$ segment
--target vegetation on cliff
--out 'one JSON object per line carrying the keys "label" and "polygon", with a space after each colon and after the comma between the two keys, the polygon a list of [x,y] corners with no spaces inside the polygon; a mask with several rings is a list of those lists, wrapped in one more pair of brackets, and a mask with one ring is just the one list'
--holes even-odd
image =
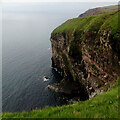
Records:
{"label": "vegetation on cliff", "polygon": [[120,31],[118,31],[120,27],[120,24],[118,24],[119,14],[120,16],[120,11],[114,11],[116,12],[111,12],[107,13],[94,16],[85,17],[79,18],[74,18],[67,21],[58,27],[53,31],[51,35],[52,37],[57,34],[67,34],[68,32],[72,34],[76,33],[77,32],[78,34],[82,34],[83,36],[82,32],[83,34],[83,30],[84,32],[88,31],[90,32],[95,31],[99,34],[103,29],[109,29],[112,33],[113,34],[117,33],[116,34]]}
{"label": "vegetation on cliff", "polygon": [[[33,110],[29,112],[24,111],[20,113],[3,113],[3,119],[6,118],[118,118],[118,99],[119,101],[118,92],[118,81],[109,91],[96,96],[90,100],[83,102],[78,102],[74,104],[68,105],[64,105],[60,107],[50,107],[48,106],[41,110]],[[120,79],[119,80],[120,82]]]}

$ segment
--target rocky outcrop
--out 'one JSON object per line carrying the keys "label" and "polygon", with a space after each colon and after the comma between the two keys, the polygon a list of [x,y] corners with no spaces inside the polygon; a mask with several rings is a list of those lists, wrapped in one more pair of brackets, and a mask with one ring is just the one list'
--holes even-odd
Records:
{"label": "rocky outcrop", "polygon": [[[105,15],[106,20],[99,21],[99,24],[98,24],[94,25],[93,21],[94,20],[98,22],[96,17],[95,19],[95,17],[90,21],[89,22],[83,25],[87,27],[85,28],[81,25],[78,30],[78,26],[77,29],[73,29],[71,26],[69,30],[68,28],[63,27],[69,25],[67,26],[73,25],[74,21],[78,19],[79,23],[74,25],[79,26],[82,21],[82,23],[87,19],[78,18],[71,20],[68,21],[59,27],[54,31],[53,32],[51,36],[52,50],[52,66],[58,70],[63,78],[63,79],[59,85],[59,86],[63,86],[62,91],[65,91],[65,89],[67,85],[67,89],[71,90],[70,94],[74,90],[73,94],[75,94],[75,90],[80,92],[80,96],[84,96],[85,99],[89,99],[90,97],[94,97],[95,95],[107,90],[117,81],[119,76],[120,76],[120,37],[119,35],[120,31],[118,27],[116,30],[113,35],[112,28],[108,29],[110,28],[105,27],[105,23],[106,25],[110,23],[111,19],[115,18],[115,14],[119,14],[118,13],[114,13],[107,16],[108,17],[107,19]],[[99,16],[99,19],[103,19],[102,17],[104,16]],[[93,24],[95,28],[94,30],[93,26]],[[72,86],[73,87],[68,87],[68,86]],[[81,27],[82,26],[82,29],[80,29]],[[90,28],[89,30],[87,29]]]}

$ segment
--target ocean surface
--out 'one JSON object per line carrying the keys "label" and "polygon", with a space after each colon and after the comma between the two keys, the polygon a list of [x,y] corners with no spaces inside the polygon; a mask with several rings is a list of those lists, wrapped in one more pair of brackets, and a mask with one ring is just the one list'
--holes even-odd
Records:
{"label": "ocean surface", "polygon": [[[2,11],[2,40],[3,38],[2,45],[2,111],[4,112],[6,111],[13,112],[26,110],[27,111],[34,109],[39,109],[49,105],[50,106],[58,106],[66,103],[60,99],[62,95],[54,92],[47,89],[47,85],[60,81],[61,79],[60,75],[51,67],[51,59],[52,53],[50,39],[51,32],[58,26],[67,20],[73,18],[77,17],[89,8],[93,8],[98,6],[109,5],[113,3],[31,3],[27,4],[4,4]],[[49,76],[50,79],[44,81],[44,76]]]}

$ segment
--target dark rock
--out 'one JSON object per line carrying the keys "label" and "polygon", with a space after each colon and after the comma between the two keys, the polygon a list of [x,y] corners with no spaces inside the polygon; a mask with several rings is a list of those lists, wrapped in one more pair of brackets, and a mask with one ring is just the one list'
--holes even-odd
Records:
{"label": "dark rock", "polygon": [[43,78],[50,79],[50,77],[48,76],[46,76]]}

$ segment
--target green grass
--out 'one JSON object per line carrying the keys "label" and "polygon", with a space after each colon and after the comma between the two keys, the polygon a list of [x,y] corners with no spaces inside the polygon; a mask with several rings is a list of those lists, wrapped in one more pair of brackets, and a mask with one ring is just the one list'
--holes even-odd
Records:
{"label": "green grass", "polygon": [[[50,107],[48,106],[41,110],[33,110],[29,112],[26,112],[24,111],[20,113],[3,113],[3,118],[118,118],[118,99],[119,101],[118,94],[118,82],[107,92],[103,92],[105,93],[100,94],[89,100],[88,101],[78,102],[74,104],[68,105],[64,105],[60,107]],[[120,79],[119,80],[120,82]]]}
{"label": "green grass", "polygon": [[118,19],[120,18],[118,18],[120,15],[120,11],[118,12],[111,17],[106,21],[105,21],[103,25],[101,26],[100,31],[104,29],[108,29],[112,31],[110,32],[114,35],[117,34],[119,33],[117,33],[120,27],[120,24],[118,24]]}
{"label": "green grass", "polygon": [[60,26],[55,29],[52,33],[52,35],[56,34],[70,32],[74,32],[78,27],[79,29],[79,31],[83,29],[87,24],[87,23],[91,21],[94,17],[93,16],[91,17],[77,18],[72,19],[67,21]]}
{"label": "green grass", "polygon": [[120,26],[118,26],[118,16],[120,13],[120,11],[116,11],[118,12],[111,12],[107,13],[94,16],[93,16],[78,18],[71,19],[67,21],[58,27],[52,32],[51,36],[53,36],[57,34],[61,34],[70,33],[70,36],[75,35],[73,34],[77,32],[80,36],[82,34],[83,37],[83,31],[86,32],[93,32],[91,31],[95,32],[93,31],[100,33],[103,29],[107,29],[111,31],[113,35],[114,34],[117,33]]}

